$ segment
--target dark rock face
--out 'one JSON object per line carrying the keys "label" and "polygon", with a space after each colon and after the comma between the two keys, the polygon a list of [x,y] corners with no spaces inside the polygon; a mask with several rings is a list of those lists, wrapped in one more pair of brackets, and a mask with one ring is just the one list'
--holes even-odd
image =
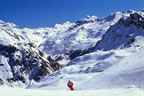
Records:
{"label": "dark rock face", "polygon": [[47,58],[50,63],[50,65],[54,70],[54,71],[58,70],[62,68],[62,65],[59,65],[56,61],[51,58],[51,56],[47,56],[49,57]]}
{"label": "dark rock face", "polygon": [[[51,61],[47,60],[47,58],[43,52],[39,50],[39,48],[35,45],[31,39],[24,35],[26,33],[20,31],[18,27],[15,24],[7,23],[1,21],[0,24],[0,34],[1,32],[0,41],[0,81],[0,85],[7,84],[5,85],[12,86],[19,86],[28,84],[30,80],[33,80],[38,81],[45,76],[61,68],[61,67],[56,61],[51,58]],[[38,33],[34,33],[38,35],[40,34]]]}
{"label": "dark rock face", "polygon": [[[13,53],[17,51],[16,47],[9,45],[10,46],[0,45],[0,51],[4,51],[8,53],[8,54]],[[3,54],[4,56],[4,53]],[[6,55],[6,54],[5,53],[5,55]]]}
{"label": "dark rock face", "polygon": [[84,55],[84,54],[88,53],[88,50],[73,50],[75,51],[70,51],[69,56],[71,60],[72,60],[77,57],[80,56]]}
{"label": "dark rock face", "polygon": [[[8,58],[8,63],[10,67],[12,74],[12,78],[7,78],[6,81],[10,83],[15,83],[13,82],[21,81],[23,83],[27,83],[28,81],[33,79],[33,80],[37,81],[41,79],[42,77],[46,76],[51,73],[55,71],[60,69],[61,67],[58,63],[51,58],[48,59],[48,60],[44,57],[44,53],[37,49],[35,47],[33,43],[30,43],[26,44],[18,44],[24,47],[21,48],[10,45],[9,46],[1,45],[0,46],[0,54],[4,56],[6,58]],[[4,83],[2,79],[0,79],[0,84],[2,85]],[[3,65],[5,64],[0,64],[1,67],[5,66]]]}
{"label": "dark rock face", "polygon": [[136,26],[138,27],[136,28],[138,28],[142,27],[144,30],[144,18],[138,13],[134,13],[129,15],[131,16],[124,22],[125,26],[130,26],[132,24]]}
{"label": "dark rock face", "polygon": [[4,83],[2,79],[0,77],[0,85],[3,85]]}

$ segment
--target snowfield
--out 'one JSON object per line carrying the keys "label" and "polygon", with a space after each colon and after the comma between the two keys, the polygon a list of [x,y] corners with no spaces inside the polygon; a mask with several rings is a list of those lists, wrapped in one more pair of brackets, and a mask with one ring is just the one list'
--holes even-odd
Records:
{"label": "snowfield", "polygon": [[[106,17],[101,18],[94,16],[89,16],[74,23],[66,22],[63,24],[57,24],[52,28],[44,28],[28,29],[30,28],[19,29],[15,24],[7,23],[0,21],[0,33],[1,31],[0,40],[0,84],[6,87],[1,87],[0,88],[0,96],[144,96],[144,54],[144,11],[138,11],[138,12],[130,10],[131,11],[113,13]],[[75,91],[69,91],[66,83],[70,80],[73,82]],[[5,86],[18,87],[23,87],[23,89],[15,88],[10,88]]]}
{"label": "snowfield", "polygon": [[0,87],[0,96],[144,96],[144,90],[136,88],[124,89],[109,89],[93,90],[78,90],[74,91],[62,90],[40,90],[26,89],[12,88],[4,87]]}

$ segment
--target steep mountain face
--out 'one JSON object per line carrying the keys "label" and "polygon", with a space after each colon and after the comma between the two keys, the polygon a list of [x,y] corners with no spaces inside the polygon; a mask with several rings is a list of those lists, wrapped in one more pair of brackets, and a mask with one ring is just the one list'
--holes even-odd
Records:
{"label": "steep mountain face", "polygon": [[130,14],[130,16],[124,19],[125,18],[122,18],[113,26],[106,32],[101,41],[98,42],[96,46],[96,50],[106,50],[104,51],[115,49],[119,49],[131,47],[140,48],[144,46],[141,42],[144,38],[143,39],[144,33],[144,14],[141,10],[141,12],[136,12],[132,14]]}
{"label": "steep mountain face", "polygon": [[[58,35],[56,35],[53,37],[48,38],[45,42],[40,45],[40,49],[47,53],[52,55],[53,56],[57,58],[55,59],[59,58],[67,60],[72,60],[77,57],[85,54],[92,50],[95,46],[97,42],[97,41],[101,40],[102,37],[105,33],[113,24],[117,23],[118,20],[123,17],[124,18],[128,16],[130,15],[128,14],[135,12],[133,11],[130,11],[126,12],[118,12],[110,14],[110,16],[103,18],[99,18],[95,16],[89,16],[76,22],[77,23],[69,23],[67,24],[67,28],[65,28],[65,30],[54,32]],[[66,25],[65,24],[64,25],[60,25],[58,26],[62,26],[58,28],[61,29],[63,28],[61,27]],[[54,26],[57,28],[58,25]]]}
{"label": "steep mountain face", "polygon": [[22,34],[29,40],[33,41],[38,47],[39,45],[39,49],[47,54],[48,54],[54,57],[58,62],[62,64],[66,64],[70,61],[79,56],[81,56],[87,53],[88,53],[94,49],[97,42],[97,41],[101,40],[102,37],[109,28],[116,23],[121,18],[125,18],[131,14],[129,13],[133,13],[135,11],[129,11],[125,12],[119,12],[113,13],[106,17],[102,18],[101,18],[94,16],[88,16],[74,23],[66,22],[63,24],[57,24],[52,28],[47,28],[49,27],[43,28],[28,29],[30,28],[19,29],[13,28],[11,29]]}
{"label": "steep mountain face", "polygon": [[[69,80],[73,81],[75,85],[75,89],[87,89],[110,88],[129,88],[133,87],[144,88],[144,82],[143,75],[144,71],[143,66],[143,60],[144,56],[143,53],[144,43],[143,45],[144,36],[143,38],[144,32],[144,11],[129,11],[125,12],[120,12],[114,13],[107,17],[102,19],[98,18],[93,21],[88,22],[84,22],[84,24],[79,24],[76,28],[72,28],[70,27],[71,30],[67,32],[77,32],[74,34],[81,32],[79,31],[75,31],[73,30],[77,30],[82,27],[91,28],[96,31],[90,36],[95,36],[89,38],[86,36],[87,40],[89,40],[93,38],[94,42],[91,42],[83,44],[82,42],[86,42],[81,40],[80,38],[81,42],[78,46],[76,39],[71,39],[73,37],[69,37],[71,40],[67,39],[66,38],[64,42],[75,41],[72,48],[68,47],[72,44],[70,42],[67,47],[66,42],[64,49],[65,47],[67,53],[69,52],[69,54],[66,54],[71,59],[70,62],[65,65],[62,69],[55,72],[45,78],[42,79],[40,84],[32,84],[28,87],[32,88],[53,89],[67,89],[66,84],[67,81]],[[86,29],[81,31],[83,33],[87,32],[88,34],[91,34],[92,32],[89,33]],[[73,38],[77,37],[81,38],[81,35],[74,35]],[[49,52],[45,50],[49,47],[45,49],[43,44],[41,45],[45,52]],[[73,52],[75,54],[74,58],[71,58]],[[95,35],[100,32],[102,34],[98,36]],[[103,29],[103,28],[107,28],[103,31],[99,31]],[[44,43],[50,45],[50,42],[46,43],[47,41]],[[52,46],[56,44],[53,41]],[[49,51],[51,54],[55,51]],[[60,52],[56,51],[57,53],[55,54],[60,54]],[[103,25],[104,24],[108,25],[107,26],[107,27]],[[63,44],[62,41],[60,44],[64,45]],[[98,26],[101,26],[100,29]],[[65,57],[65,53],[63,54]],[[88,45],[91,44],[93,45]]]}
{"label": "steep mountain face", "polygon": [[54,62],[52,62],[48,60],[43,52],[41,52],[35,44],[25,37],[18,31],[16,30],[19,30],[17,26],[14,24],[10,23],[6,23],[2,21],[0,21],[0,61],[0,84],[3,85],[13,86],[17,86],[21,87],[26,85],[32,80],[38,81],[41,78],[61,68],[61,66],[57,63],[53,61]]}

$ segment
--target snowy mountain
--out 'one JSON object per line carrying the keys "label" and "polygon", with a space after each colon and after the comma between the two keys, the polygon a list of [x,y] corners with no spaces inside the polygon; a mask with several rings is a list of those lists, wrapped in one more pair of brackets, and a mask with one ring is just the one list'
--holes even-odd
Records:
{"label": "snowy mountain", "polygon": [[[31,88],[52,89],[56,89],[60,90],[63,89],[67,89],[66,84],[68,80],[72,80],[75,85],[75,89],[86,89],[109,88],[129,88],[133,87],[144,88],[143,86],[143,65],[142,61],[144,57],[143,54],[143,38],[144,31],[143,27],[144,21],[143,11],[138,11],[138,12],[130,10],[126,12],[118,12],[114,13],[107,17],[103,18],[96,18],[94,21],[78,25],[76,28],[70,28],[69,34],[73,32],[75,35],[69,36],[64,42],[60,42],[61,46],[58,47],[58,51],[46,51],[47,48],[43,46],[48,44],[54,45],[58,45],[58,44],[45,41],[44,45],[39,45],[47,54],[48,52],[54,56],[56,54],[62,54],[63,56],[67,55],[67,58],[70,58],[69,62],[60,70],[55,72],[41,80],[41,83],[34,83],[29,86]],[[94,33],[91,36],[85,35],[85,39],[81,39],[84,33],[90,34]],[[90,32],[85,30],[91,28],[95,31]],[[62,47],[66,50],[60,50],[63,44],[66,47]],[[82,27],[86,28],[83,30],[77,30]],[[70,42],[72,41],[74,42],[72,47],[68,47],[72,45]],[[95,35],[100,32],[101,35],[97,36]],[[76,34],[82,32],[82,35],[78,35]],[[89,43],[81,43],[87,41],[88,39]],[[80,39],[79,43],[76,38],[76,37]],[[70,57],[74,55],[74,59]],[[51,47],[51,50],[56,47]],[[82,19],[82,21],[84,20],[86,19]],[[58,38],[60,37],[58,34]]]}
{"label": "snowy mountain", "polygon": [[144,13],[142,12],[136,12],[132,14],[130,14],[130,16],[126,18],[122,18],[113,26],[109,29],[103,37],[101,41],[98,42],[96,46],[96,50],[109,50],[121,48],[130,47],[143,47],[143,44],[141,42],[143,38],[144,32]]}
{"label": "snowy mountain", "polygon": [[30,80],[34,80],[37,81],[44,76],[45,76],[57,70],[61,67],[59,64],[54,61],[52,62],[46,58],[45,54],[39,50],[37,46],[29,39],[24,36],[23,35],[23,34],[19,32],[20,29],[14,24],[10,23],[6,23],[2,21],[0,21],[0,61],[0,83],[1,85],[16,86],[21,87],[26,85],[29,84]]}
{"label": "snowy mountain", "polygon": [[143,73],[143,50],[144,44],[143,45],[144,36],[144,10],[138,12],[131,10],[123,12],[117,12],[113,13],[106,17],[100,18],[96,16],[87,16],[87,17],[77,21],[74,23],[66,22],[62,24],[57,24],[51,28],[34,28],[36,29],[24,28],[22,29],[15,25],[11,23],[6,23],[0,20],[0,29],[1,33],[0,38],[0,81],[2,85],[17,86],[26,86],[26,88],[54,89],[61,90],[68,90],[66,85],[68,80],[72,80],[74,83],[74,87],[76,90],[87,89],[119,88],[126,88],[133,87],[144,88],[142,85],[144,82],[142,77]]}
{"label": "snowy mountain", "polygon": [[[133,13],[135,11],[130,11],[126,12],[119,12],[113,13],[106,17],[102,18],[101,18],[94,16],[87,16],[87,17],[77,21],[76,23],[71,23],[67,22],[62,25],[60,25],[56,24],[54,28],[56,34],[51,37],[48,36],[48,39],[43,43],[40,45],[40,49],[46,53],[47,53],[53,56],[59,63],[63,64],[67,63],[77,57],[85,54],[92,50],[95,46],[98,41],[101,40],[102,37],[109,28],[116,23],[121,17],[125,18],[131,14],[129,13]],[[49,31],[48,34],[51,32],[53,33],[53,31]],[[60,62],[63,60],[65,62]],[[65,26],[67,27],[64,27]]]}

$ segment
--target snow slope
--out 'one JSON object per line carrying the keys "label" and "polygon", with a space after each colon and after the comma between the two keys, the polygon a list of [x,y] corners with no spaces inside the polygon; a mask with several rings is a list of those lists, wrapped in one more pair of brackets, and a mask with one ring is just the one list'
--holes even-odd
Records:
{"label": "snow slope", "polygon": [[[144,48],[143,41],[143,35],[144,31],[143,30],[143,26],[144,22],[143,21],[144,17],[143,15],[143,11],[135,12],[136,11],[131,11],[129,15],[127,12],[127,15],[118,20],[115,24],[108,29],[103,36],[100,41],[99,40],[93,48],[93,51],[88,52],[90,53],[80,55],[80,56],[74,58],[60,70],[55,72],[48,76],[42,79],[40,83],[36,83],[34,82],[29,85],[28,88],[34,88],[47,89],[60,90],[67,89],[66,83],[67,85],[68,80],[70,80],[74,82],[74,88],[79,90],[81,89],[85,90],[94,89],[115,88],[129,88],[133,87],[144,88],[143,67],[144,54],[143,53]],[[123,14],[121,13],[116,13],[119,14]]]}
{"label": "snow slope", "polygon": [[[87,81],[80,85],[80,88],[88,89],[105,88],[127,88],[131,87],[144,88],[143,83],[144,85],[144,75],[143,77],[144,71],[144,66],[143,62],[144,58],[144,52],[143,54],[144,49],[141,49],[141,50],[129,56],[124,58],[119,62],[111,67],[110,67],[100,74],[96,76],[92,79]],[[95,83],[96,85],[93,84]],[[86,88],[85,86],[86,84]]]}
{"label": "snow slope", "polygon": [[[40,80],[42,81],[38,83],[34,82],[29,85],[28,88],[35,88],[55,90],[59,90],[68,89],[66,85],[67,85],[68,80],[72,80],[70,81],[74,82],[74,88],[77,89],[88,89],[88,90],[92,88],[94,89],[97,87],[95,87],[101,80],[96,82],[92,82],[91,84],[94,85],[93,87],[89,86],[91,82],[88,82],[94,78],[97,78],[97,76],[101,76],[101,74],[105,72],[108,68],[110,68],[118,63],[125,58],[131,56],[129,55],[134,54],[134,51],[129,49],[125,50],[113,51],[105,51],[107,52],[99,51],[88,54],[86,54],[77,58],[76,58],[66,65],[60,70],[55,72],[48,76]],[[100,85],[102,86],[98,88],[104,88],[105,86]],[[103,76],[104,81],[105,80],[105,76]],[[84,85],[86,86],[83,86]]]}
{"label": "snow slope", "polygon": [[56,90],[58,91],[51,90],[53,91],[47,90],[38,90],[26,89],[10,88],[4,87],[0,87],[1,92],[0,93],[1,96],[98,96],[96,95],[101,96],[143,96],[144,92],[143,90],[137,88],[127,89],[109,89],[105,90],[107,89],[99,90],[86,90],[72,91],[74,92],[62,90],[61,91],[59,90],[60,91]]}

